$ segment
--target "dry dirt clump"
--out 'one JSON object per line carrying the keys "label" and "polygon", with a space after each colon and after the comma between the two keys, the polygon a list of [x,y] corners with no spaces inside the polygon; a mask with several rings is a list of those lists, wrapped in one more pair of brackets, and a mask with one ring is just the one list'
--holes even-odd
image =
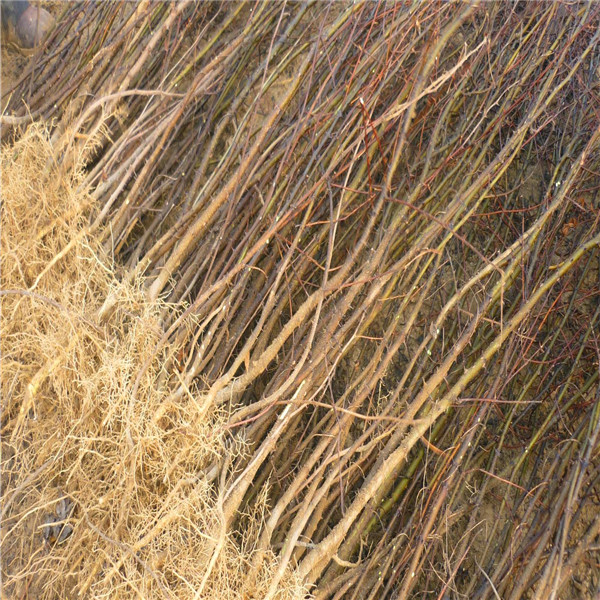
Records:
{"label": "dry dirt clump", "polygon": [[[55,163],[47,129],[34,124],[16,143],[2,147],[2,495],[2,590],[9,598],[251,598],[263,595],[276,564],[269,555],[258,572],[245,578],[253,557],[255,534],[266,500],[257,499],[255,514],[247,515],[248,528],[234,538],[223,523],[222,491],[232,472],[225,467],[244,449],[243,443],[225,432],[223,415],[202,405],[194,388],[175,400],[171,395],[172,382],[180,379],[173,345],[166,342],[162,325],[166,306],[148,301],[141,280],[120,284],[110,260],[87,232],[91,208],[90,196],[81,187],[81,171],[61,172]],[[282,582],[280,598],[304,598],[303,587],[291,575]],[[109,293],[118,300],[110,315],[99,318],[99,310]]]}

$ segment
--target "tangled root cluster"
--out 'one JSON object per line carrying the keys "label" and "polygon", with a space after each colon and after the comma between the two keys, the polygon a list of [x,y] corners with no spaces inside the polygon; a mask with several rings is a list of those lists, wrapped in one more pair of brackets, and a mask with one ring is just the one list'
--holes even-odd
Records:
{"label": "tangled root cluster", "polygon": [[[221,492],[232,456],[244,450],[242,443],[225,433],[223,415],[202,405],[194,388],[184,398],[172,398],[172,381],[181,381],[174,357],[177,349],[165,341],[160,314],[165,315],[162,304],[148,301],[141,281],[119,282],[111,261],[88,231],[92,202],[81,184],[81,169],[62,171],[56,166],[47,129],[33,124],[17,142],[2,149],[2,486],[3,492],[2,565],[4,590],[11,598],[126,597],[149,598],[253,598],[265,590],[276,563],[270,555],[252,576],[248,576],[257,530],[267,499],[257,501],[255,514],[246,515],[246,531],[229,533],[223,517]],[[304,588],[291,575],[282,586],[280,598],[304,597]],[[108,295],[118,299],[110,315],[101,316],[100,308]]]}

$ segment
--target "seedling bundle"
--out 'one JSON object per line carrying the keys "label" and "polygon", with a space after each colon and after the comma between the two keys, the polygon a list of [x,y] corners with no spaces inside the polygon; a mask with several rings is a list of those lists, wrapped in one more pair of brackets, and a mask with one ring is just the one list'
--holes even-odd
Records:
{"label": "seedling bundle", "polygon": [[3,584],[10,597],[35,597],[300,598],[543,598],[592,597],[600,583],[598,559],[600,236],[600,5],[569,3],[314,2],[88,3],[67,4],[55,30],[11,91],[3,119]]}

